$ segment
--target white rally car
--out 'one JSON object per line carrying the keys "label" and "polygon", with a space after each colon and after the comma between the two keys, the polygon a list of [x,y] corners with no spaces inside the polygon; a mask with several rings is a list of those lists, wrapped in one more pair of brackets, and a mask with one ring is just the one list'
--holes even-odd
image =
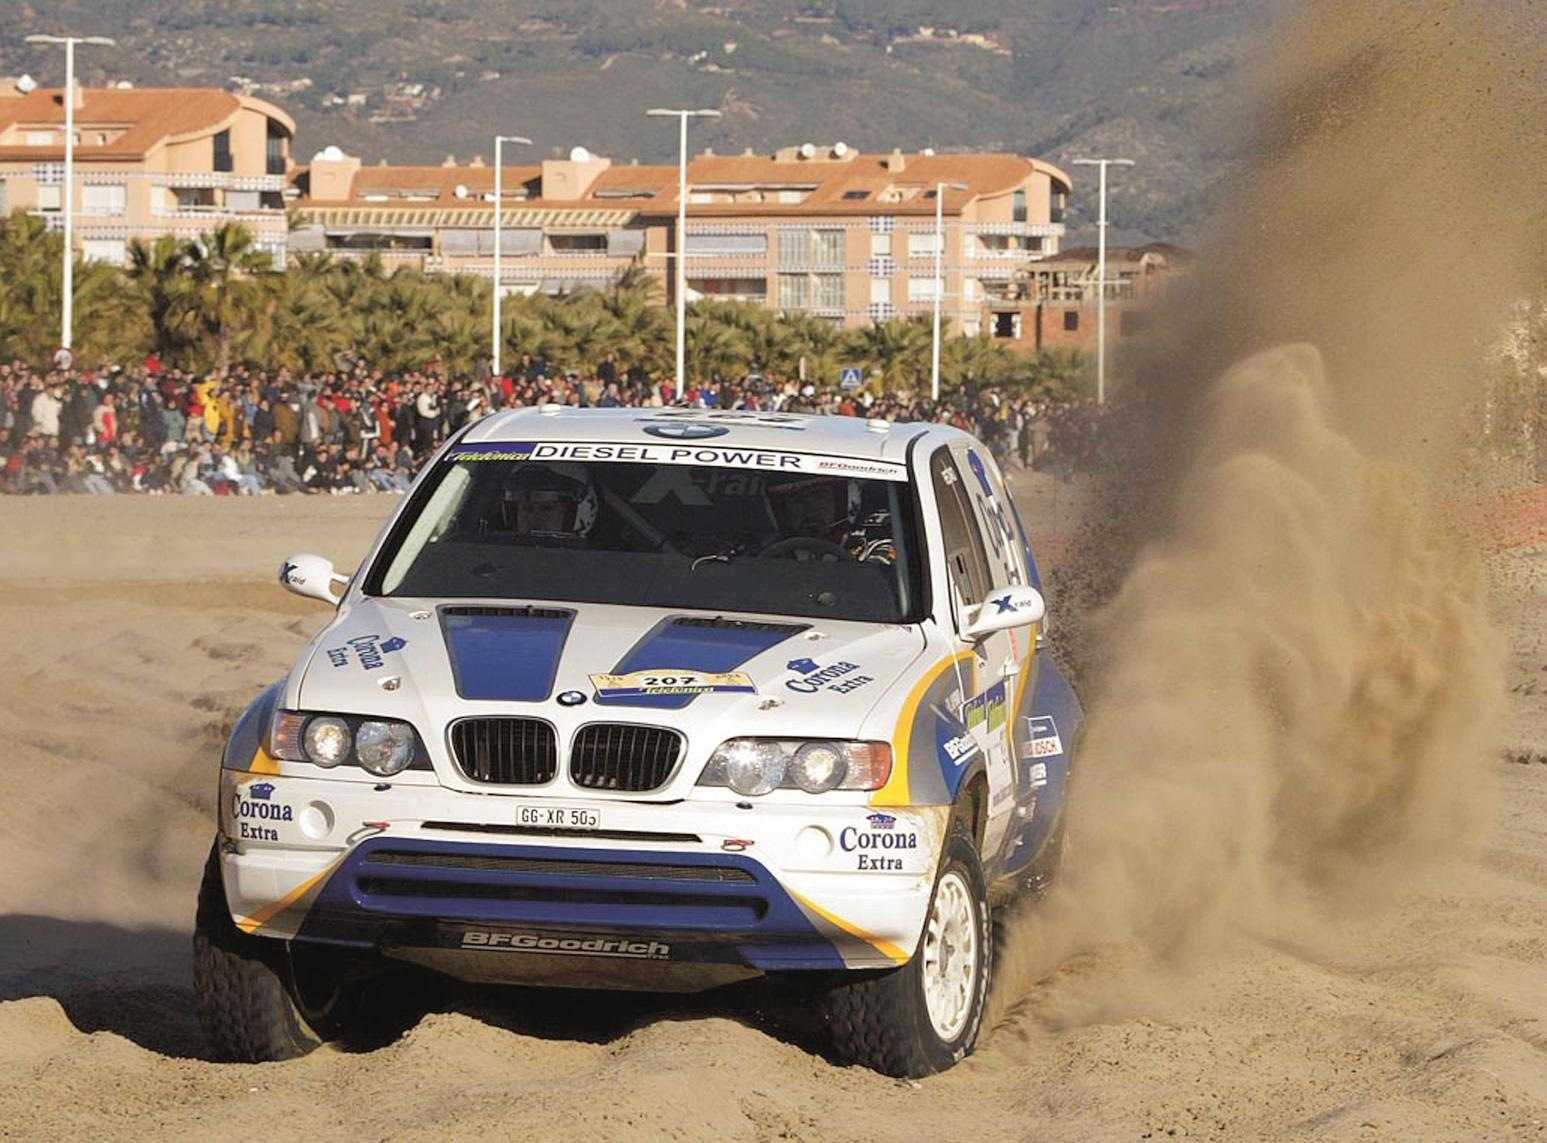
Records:
{"label": "white rally car", "polygon": [[476,982],[688,991],[778,972],[818,987],[840,1056],[897,1075],[945,1069],[974,1048],[991,971],[990,908],[1056,869],[1079,703],[1038,640],[1045,609],[1027,536],[994,462],[979,441],[946,426],[787,415],[545,406],[477,420],[440,449],[352,577],[311,554],[289,558],[279,576],[292,591],[337,603],[337,615],[237,724],[222,757],[218,833],[201,894],[195,943],[199,1011],[219,1053],[233,1059],[289,1057],[381,1016],[407,964]]}

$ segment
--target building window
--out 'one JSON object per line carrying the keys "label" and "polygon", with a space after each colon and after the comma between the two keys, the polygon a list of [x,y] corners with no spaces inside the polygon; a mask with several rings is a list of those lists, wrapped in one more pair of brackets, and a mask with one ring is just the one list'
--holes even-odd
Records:
{"label": "building window", "polygon": [[1024,189],[1018,189],[1013,192],[1012,201],[1012,221],[1019,223],[1027,222],[1027,212],[1026,193]]}
{"label": "building window", "polygon": [[815,274],[813,278],[814,284],[813,309],[824,311],[842,310],[844,306],[844,276],[840,274]]}
{"label": "building window", "polygon": [[266,173],[272,175],[282,175],[286,173],[285,134],[284,129],[275,121],[269,120],[267,124],[266,151]]}
{"label": "building window", "polygon": [[686,237],[686,251],[690,258],[694,256],[745,257],[766,258],[768,247],[767,233],[750,234],[690,233]]}
{"label": "building window", "polygon": [[908,254],[910,258],[934,257],[937,251],[941,249],[942,244],[940,240],[941,236],[931,230],[922,232],[909,232],[908,237]]}
{"label": "building window", "polygon": [[180,210],[190,210],[210,208],[215,205],[213,188],[203,187],[193,187],[189,188],[172,188],[176,203],[176,208]]}
{"label": "building window", "polygon": [[47,130],[41,131],[28,131],[25,135],[25,141],[27,146],[48,146],[54,144],[54,132]]}
{"label": "building window", "polygon": [[234,168],[232,154],[230,148],[230,136],[229,129],[225,129],[216,133],[213,137],[213,170],[217,172],[232,172]]}
{"label": "building window", "polygon": [[37,189],[38,193],[38,210],[48,212],[56,212],[62,210],[62,198],[60,184],[40,184]]}
{"label": "building window", "polygon": [[548,240],[552,253],[605,253],[607,249],[607,237],[605,233],[596,234],[549,234]]}
{"label": "building window", "polygon": [[891,279],[882,277],[871,278],[870,295],[871,304],[890,303],[892,299],[892,284]]}
{"label": "building window", "polygon": [[778,233],[778,258],[780,267],[788,268],[801,267],[808,264],[810,237],[810,231],[804,228],[781,228]]}
{"label": "building window", "polygon": [[841,229],[818,229],[812,231],[812,264],[819,267],[841,267],[845,265],[845,231]]}
{"label": "building window", "polygon": [[85,239],[82,243],[82,260],[108,263],[120,266],[126,263],[126,245],[124,239]]}
{"label": "building window", "polygon": [[1077,310],[1069,309],[1064,311],[1063,318],[1063,329],[1067,332],[1076,332],[1079,328],[1079,313]]}
{"label": "building window", "polygon": [[83,214],[102,216],[121,216],[125,210],[125,184],[107,184],[99,185],[89,184],[81,187],[81,208]]}
{"label": "building window", "polygon": [[869,198],[869,191],[865,190],[848,190],[843,193],[842,198],[847,201],[861,201]]}
{"label": "building window", "polygon": [[794,274],[780,273],[778,277],[778,307],[783,310],[803,310],[807,308],[809,301],[810,280],[807,274]]}
{"label": "building window", "polygon": [[1063,191],[1054,189],[1051,195],[1050,212],[1050,217],[1049,221],[1056,224],[1064,222],[1065,206],[1065,195]]}
{"label": "building window", "polygon": [[1017,311],[1007,311],[993,313],[993,334],[994,338],[1018,340],[1021,335],[1021,314]]}
{"label": "building window", "polygon": [[913,304],[931,303],[935,300],[937,280],[933,277],[913,277],[908,280],[908,301]]}
{"label": "building window", "polygon": [[870,236],[870,252],[872,257],[889,257],[892,252],[892,236],[890,232],[873,232]]}

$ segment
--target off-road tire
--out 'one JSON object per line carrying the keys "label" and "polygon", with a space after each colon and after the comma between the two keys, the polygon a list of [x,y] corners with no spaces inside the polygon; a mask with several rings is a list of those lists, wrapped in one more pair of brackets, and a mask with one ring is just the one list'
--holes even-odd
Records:
{"label": "off-road tire", "polygon": [[288,952],[284,941],[253,936],[238,929],[230,918],[220,871],[218,853],[213,849],[206,865],[199,895],[194,932],[194,980],[198,1015],[217,1060],[236,1062],[266,1062],[293,1058],[307,1054],[321,1043],[324,1038],[305,1021],[290,994]]}
{"label": "off-road tire", "polygon": [[978,1039],[991,978],[993,958],[992,926],[987,891],[977,851],[965,829],[954,825],[945,845],[928,913],[933,917],[943,882],[950,873],[966,886],[975,917],[978,970],[965,1024],[951,1040],[943,1040],[931,1022],[923,986],[924,938],[913,958],[903,967],[833,987],[825,996],[825,1011],[838,1057],[892,1076],[914,1078],[946,1070],[972,1052]]}

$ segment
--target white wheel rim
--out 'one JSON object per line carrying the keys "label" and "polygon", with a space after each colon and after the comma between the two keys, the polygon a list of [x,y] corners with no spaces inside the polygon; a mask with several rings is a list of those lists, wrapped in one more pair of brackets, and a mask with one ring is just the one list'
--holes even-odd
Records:
{"label": "white wheel rim", "polygon": [[927,1011],[933,1029],[941,1041],[952,1042],[960,1036],[969,1019],[980,972],[979,931],[971,892],[960,874],[953,870],[941,877],[924,933],[922,971],[922,982]]}

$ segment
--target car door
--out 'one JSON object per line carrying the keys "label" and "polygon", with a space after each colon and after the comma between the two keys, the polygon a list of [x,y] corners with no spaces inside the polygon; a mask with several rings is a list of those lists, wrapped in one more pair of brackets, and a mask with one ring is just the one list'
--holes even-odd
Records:
{"label": "car door", "polygon": [[931,458],[930,470],[940,517],[942,543],[945,551],[955,639],[972,654],[958,660],[957,667],[962,703],[956,714],[964,741],[971,744],[955,759],[962,766],[981,756],[988,785],[988,806],[982,853],[986,860],[998,850],[1015,804],[1014,777],[1007,726],[1015,701],[1020,647],[1013,632],[996,632],[972,641],[960,636],[974,612],[999,587],[1010,585],[1014,564],[992,554],[985,540],[985,513],[975,502],[974,488],[979,486],[965,448],[940,447]]}

